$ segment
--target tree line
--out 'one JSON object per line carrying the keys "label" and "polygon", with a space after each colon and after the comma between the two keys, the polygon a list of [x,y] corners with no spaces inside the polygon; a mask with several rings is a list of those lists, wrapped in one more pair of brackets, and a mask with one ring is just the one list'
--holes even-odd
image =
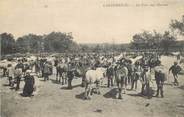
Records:
{"label": "tree line", "polygon": [[180,51],[184,50],[184,43],[184,39],[182,39],[183,41],[177,41],[177,37],[179,36],[183,38],[184,34],[184,15],[183,15],[181,20],[180,21],[176,20],[171,20],[171,23],[169,25],[169,31],[165,31],[164,33],[160,33],[154,30],[155,31],[144,31],[140,33],[138,33],[134,35],[131,43],[131,47],[137,50],[148,49],[148,50],[151,49],[160,51],[161,49],[163,52],[176,51],[174,50]]}
{"label": "tree line", "polygon": [[177,41],[177,37],[178,35],[182,37],[183,39],[184,33],[184,15],[183,15],[181,20],[171,20],[171,22],[169,25],[169,31],[165,31],[164,33],[160,33],[154,30],[152,31],[144,31],[140,33],[135,34],[132,38],[132,41],[128,44],[110,44],[106,43],[102,44],[77,44],[73,39],[72,33],[58,32],[52,32],[48,34],[40,35],[33,34],[29,34],[19,37],[16,40],[13,35],[9,33],[2,33],[0,34],[1,44],[1,54],[3,55],[17,53],[29,53],[50,52],[55,52],[59,53],[72,52],[105,52],[122,51],[137,50],[135,51],[146,50],[155,50],[159,51],[168,52],[172,50],[180,51],[184,51],[184,40],[182,41]]}
{"label": "tree line", "polygon": [[4,33],[0,34],[1,40],[1,52],[2,56],[3,54],[22,53],[29,53],[48,52],[72,52],[77,51],[78,47],[78,44],[73,41],[73,37],[71,33],[53,32],[50,33],[46,35],[39,35],[31,34],[25,35],[16,39],[15,39],[13,35],[9,33]]}

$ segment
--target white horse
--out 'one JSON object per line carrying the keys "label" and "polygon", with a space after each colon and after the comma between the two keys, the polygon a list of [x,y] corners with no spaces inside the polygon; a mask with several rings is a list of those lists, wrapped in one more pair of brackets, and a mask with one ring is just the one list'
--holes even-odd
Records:
{"label": "white horse", "polygon": [[107,68],[101,67],[96,68],[97,71],[101,71],[99,72],[103,74],[103,78],[100,80],[100,84],[103,85],[103,81],[106,77],[107,72]]}
{"label": "white horse", "polygon": [[85,99],[90,99],[93,92],[92,91],[93,87],[95,86],[92,86],[96,84],[96,88],[97,94],[100,94],[100,83],[104,77],[104,72],[103,70],[99,68],[98,70],[98,68],[95,70],[88,70],[86,73],[84,83],[85,81]]}

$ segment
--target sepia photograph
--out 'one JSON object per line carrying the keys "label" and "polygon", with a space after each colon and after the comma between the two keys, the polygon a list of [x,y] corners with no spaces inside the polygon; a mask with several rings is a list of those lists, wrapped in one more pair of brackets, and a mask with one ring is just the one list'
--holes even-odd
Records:
{"label": "sepia photograph", "polygon": [[184,117],[184,0],[0,0],[0,117]]}

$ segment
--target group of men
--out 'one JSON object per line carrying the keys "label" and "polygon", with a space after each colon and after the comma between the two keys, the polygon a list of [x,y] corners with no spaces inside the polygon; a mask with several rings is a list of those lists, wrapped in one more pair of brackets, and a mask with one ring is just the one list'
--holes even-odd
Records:
{"label": "group of men", "polygon": [[[12,63],[11,65],[10,62],[7,66],[7,68],[3,68],[4,75],[3,73],[3,75],[8,77],[9,85],[12,88],[10,89],[15,89],[17,92],[20,88],[20,84],[23,77],[25,82],[22,95],[25,96],[32,96],[32,95],[34,88],[35,80],[33,76],[34,75],[31,75],[32,64],[28,63],[29,62],[25,59],[22,59],[17,61],[17,65],[16,63],[14,67]],[[14,86],[15,85],[17,86]]]}
{"label": "group of men", "polygon": [[[116,61],[114,58],[114,55],[110,54],[101,56],[97,54],[88,54],[84,55],[69,55],[71,56],[66,55],[61,57],[55,57],[50,62],[46,57],[38,58],[35,60],[27,61],[27,59],[26,58],[18,60],[18,62],[14,68],[10,63],[7,67],[7,71],[9,80],[9,84],[12,88],[15,82],[16,84],[15,90],[19,90],[20,86],[20,83],[22,76],[25,80],[25,84],[23,92],[24,96],[28,96],[32,95],[34,88],[35,81],[34,80],[34,76],[30,73],[34,71],[37,75],[43,77],[45,81],[49,80],[49,76],[53,74],[53,70],[55,67],[56,71],[56,81],[60,83],[62,77],[62,84],[68,84],[68,88],[72,90],[72,80],[73,80],[75,76],[80,77],[82,77],[82,86],[84,86],[85,74],[87,70],[91,69],[95,69],[99,67],[102,67],[107,68],[106,74],[107,80],[107,87],[114,86],[114,80],[116,69],[115,65],[113,64],[121,64],[122,61],[127,64],[123,64],[128,70],[128,74],[126,80],[126,85],[130,85],[132,90],[137,88],[137,81],[140,80],[142,84],[142,87],[141,94],[144,94],[144,89],[148,90],[149,89],[150,77],[150,73],[156,66],[160,66],[161,64],[161,60],[160,62],[159,57],[152,54],[148,55],[143,55],[143,58],[142,58],[138,60],[134,63],[129,59],[125,57]],[[156,70],[154,75],[157,86],[157,92],[156,97],[160,93],[162,98],[163,96],[164,98],[163,91],[163,86],[164,82],[166,79],[166,75],[161,71],[163,70]],[[174,83],[175,85],[179,85],[178,80],[177,81],[178,74],[181,70],[176,61],[172,67],[168,70],[173,72],[172,73],[174,77]],[[149,93],[149,91],[146,91],[146,93]],[[14,82],[13,81],[12,83],[13,79],[15,79]]]}
{"label": "group of men", "polygon": [[[156,95],[154,96],[158,97],[159,95],[160,94],[163,99],[164,95],[163,90],[164,81],[168,80],[167,79],[167,71],[161,63],[160,59],[159,61],[159,56],[153,55],[155,54],[152,54],[148,55],[143,55],[143,57],[142,58],[138,60],[133,64],[131,60],[124,58],[121,61],[121,59],[116,63],[121,65],[122,62],[123,60],[124,64],[122,64],[124,66],[128,69],[128,75],[126,79],[125,77],[125,85],[129,85],[128,84],[131,86],[131,90],[136,89],[137,89],[137,84],[138,80],[141,82],[142,86],[141,90],[141,94],[144,95],[148,96],[149,99],[153,94],[154,93],[152,90],[150,86],[150,83],[154,81],[152,80],[155,80],[157,87]],[[113,63],[109,63],[108,65],[107,63],[107,75],[106,73],[108,80],[107,87],[113,86],[113,80],[116,76],[116,67],[113,66]],[[177,80],[179,72],[181,71],[181,67],[179,66],[177,62],[174,62],[174,66],[173,64],[169,69],[169,73],[171,70],[174,78],[174,85],[178,86],[179,84],[178,80]]]}

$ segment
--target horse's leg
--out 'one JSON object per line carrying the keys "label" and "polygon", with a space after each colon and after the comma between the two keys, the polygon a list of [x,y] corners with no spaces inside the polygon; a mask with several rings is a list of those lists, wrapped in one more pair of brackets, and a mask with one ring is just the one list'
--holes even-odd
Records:
{"label": "horse's leg", "polygon": [[113,80],[114,84],[113,83],[114,86],[117,85],[116,78],[117,77],[113,76]]}
{"label": "horse's leg", "polygon": [[148,97],[149,99],[152,98],[152,92],[149,81],[146,86],[147,92]]}
{"label": "horse's leg", "polygon": [[107,79],[107,87],[110,87],[110,76],[108,76]]}
{"label": "horse's leg", "polygon": [[86,82],[85,92],[84,93],[84,98],[87,99],[87,95],[88,85]]}
{"label": "horse's leg", "polygon": [[92,88],[91,84],[92,86],[91,82],[88,86],[88,92],[87,96],[88,94],[88,99],[91,99],[92,93]]}
{"label": "horse's leg", "polygon": [[116,98],[121,99],[122,99],[122,95],[121,92],[122,94],[122,89],[123,83],[121,79],[118,79],[117,82],[118,92],[116,96]]}
{"label": "horse's leg", "polygon": [[58,81],[58,77],[59,73],[57,67],[56,69],[56,81]]}
{"label": "horse's leg", "polygon": [[59,77],[58,81],[60,84],[61,81],[62,73],[59,73]]}
{"label": "horse's leg", "polygon": [[135,89],[134,88],[135,82],[135,73],[134,75],[133,73],[132,77],[131,81],[132,79],[131,84],[131,90]]}
{"label": "horse's leg", "polygon": [[88,97],[88,83],[86,83],[85,89],[84,98],[87,99]]}
{"label": "horse's leg", "polygon": [[86,86],[84,84],[84,76],[82,76],[81,88],[82,87]]}
{"label": "horse's leg", "polygon": [[124,88],[124,94],[126,94],[127,81],[127,77],[125,75],[124,80],[124,84],[123,82]]}
{"label": "horse's leg", "polygon": [[135,82],[135,90],[137,90],[137,82],[138,80],[133,81]]}
{"label": "horse's leg", "polygon": [[66,84],[64,82],[64,73],[61,74],[62,85]]}
{"label": "horse's leg", "polygon": [[62,83],[63,85],[66,84],[66,76],[64,72],[62,74]]}
{"label": "horse's leg", "polygon": [[100,95],[100,81],[97,81],[96,86],[97,90],[97,94]]}
{"label": "horse's leg", "polygon": [[113,86],[113,77],[112,75],[110,81],[111,79],[111,86]]}
{"label": "horse's leg", "polygon": [[119,97],[117,98],[122,99],[122,94],[123,82],[121,80],[119,90]]}
{"label": "horse's leg", "polygon": [[118,93],[120,93],[119,86],[120,88],[119,84],[120,84],[117,80],[117,91],[116,98],[119,98],[117,97],[121,94]]}
{"label": "horse's leg", "polygon": [[64,74],[65,84],[69,83],[66,81],[68,81],[67,77],[68,78],[65,72]]}

